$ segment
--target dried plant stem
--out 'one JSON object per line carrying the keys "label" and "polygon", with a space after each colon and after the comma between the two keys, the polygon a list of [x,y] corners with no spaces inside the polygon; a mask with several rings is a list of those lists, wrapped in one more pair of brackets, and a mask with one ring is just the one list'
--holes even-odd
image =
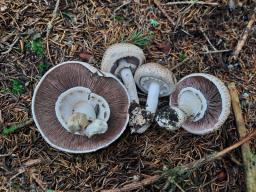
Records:
{"label": "dried plant stem", "polygon": [[9,46],[8,50],[5,51],[1,53],[2,55],[7,54],[13,49],[14,45],[18,42],[19,38],[18,34],[15,39],[11,45]]}
{"label": "dried plant stem", "polygon": [[238,142],[226,148],[219,152],[216,152],[198,160],[188,164],[181,166],[184,170],[188,170],[198,168],[204,164],[211,161],[215,160],[223,156],[233,150],[247,142],[256,136],[256,130],[251,133],[247,135]]}
{"label": "dried plant stem", "polygon": [[255,17],[255,13],[253,13],[253,15],[251,17],[250,21],[249,21],[245,30],[243,34],[241,39],[239,40],[237,45],[233,54],[232,59],[236,60],[237,59],[240,52],[243,47],[244,46],[249,34],[250,34],[252,27],[256,19]]}
{"label": "dried plant stem", "polygon": [[[253,159],[253,155],[251,151],[249,142],[246,142],[241,146],[242,152],[243,161],[245,166],[246,177],[247,191],[251,192],[256,190],[256,167],[255,163],[256,159]],[[230,83],[229,86],[232,104],[233,109],[236,120],[237,129],[240,136],[240,137],[244,137],[247,133],[247,130],[245,126],[245,122],[243,117],[241,108],[238,95],[238,92],[236,88],[235,83]]]}
{"label": "dried plant stem", "polygon": [[201,27],[200,30],[204,36],[207,41],[213,49],[214,51],[218,51],[217,50],[213,44],[211,42],[208,37],[205,33],[203,29]]}
{"label": "dried plant stem", "polygon": [[175,25],[175,23],[165,10],[163,8],[161,5],[161,4],[158,0],[154,0],[154,3],[163,14],[168,20],[168,21],[172,23],[172,25],[176,26]]}
{"label": "dried plant stem", "polygon": [[229,49],[225,49],[227,50],[219,50],[209,51],[203,52],[199,52],[199,54],[210,54],[219,53],[228,52],[232,51]]}
{"label": "dried plant stem", "polygon": [[[184,173],[187,171],[201,167],[203,165],[208,162],[213,161],[221,157],[240,146],[247,142],[256,136],[256,130],[249,134],[248,134],[238,142],[226,148],[219,152],[216,152],[198,160],[192,162],[184,165],[178,166],[172,169],[177,169],[182,171]],[[148,185],[152,184],[156,182],[162,178],[165,178],[169,176],[165,173],[164,174],[151,176],[141,181],[128,184],[121,188],[119,188],[108,190],[103,190],[103,192],[122,192],[134,190]]]}
{"label": "dried plant stem", "polygon": [[179,5],[188,4],[192,4],[207,5],[217,6],[220,4],[216,2],[211,2],[197,1],[179,1],[177,2],[169,2],[165,4],[170,5]]}
{"label": "dried plant stem", "polygon": [[127,0],[129,1],[124,1],[123,4],[116,8],[113,13],[115,14],[118,10],[131,3],[131,0]]}
{"label": "dried plant stem", "polygon": [[53,26],[53,22],[57,15],[57,13],[59,6],[60,0],[57,0],[55,6],[54,10],[52,14],[52,19],[48,22],[47,27],[46,34],[46,38],[47,50],[48,56],[51,62],[52,63],[53,63],[51,57],[49,47],[49,35]]}
{"label": "dried plant stem", "polygon": [[151,176],[141,181],[136,182],[129,184],[125,185],[124,187],[115,189],[108,190],[104,190],[101,192],[122,192],[131,191],[151,184],[154,183],[160,179],[163,175],[153,175],[155,176]]}
{"label": "dried plant stem", "polygon": [[184,64],[192,58],[187,57],[189,58],[187,58],[180,62],[176,65],[170,69],[172,71],[177,68]]}

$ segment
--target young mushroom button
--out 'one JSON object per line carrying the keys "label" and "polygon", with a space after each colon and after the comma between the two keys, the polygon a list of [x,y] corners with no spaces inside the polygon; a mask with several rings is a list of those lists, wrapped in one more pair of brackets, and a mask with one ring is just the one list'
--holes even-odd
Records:
{"label": "young mushroom button", "polygon": [[132,44],[126,43],[119,43],[113,45],[108,48],[104,54],[101,65],[101,69],[104,71],[114,73],[117,77],[121,78],[124,84],[128,91],[130,98],[131,102],[133,101],[139,104],[139,100],[135,83],[133,78],[133,74],[139,65],[140,65],[144,62],[145,58],[143,51],[138,47]]}
{"label": "young mushroom button", "polygon": [[[174,91],[175,87],[176,80],[172,72],[159,64],[155,63],[150,63],[142,65],[136,70],[134,78],[137,85],[144,93],[148,93],[146,104],[146,111],[153,115],[154,115],[157,109],[159,96],[160,97],[167,96],[169,95]],[[144,131],[150,126],[150,122],[147,122],[141,127],[139,133]],[[136,118],[136,115],[134,114],[135,117],[130,117],[132,118]],[[140,120],[136,120],[137,122],[142,121]]]}
{"label": "young mushroom button", "polygon": [[187,76],[180,80],[177,84],[176,90],[170,97],[170,106],[160,109],[155,118],[159,125],[159,126],[164,127],[170,130],[174,130],[182,126],[186,130],[192,133],[197,134],[205,134],[217,129],[224,123],[228,116],[230,112],[230,98],[228,90],[222,81],[212,75],[200,73],[196,73]]}

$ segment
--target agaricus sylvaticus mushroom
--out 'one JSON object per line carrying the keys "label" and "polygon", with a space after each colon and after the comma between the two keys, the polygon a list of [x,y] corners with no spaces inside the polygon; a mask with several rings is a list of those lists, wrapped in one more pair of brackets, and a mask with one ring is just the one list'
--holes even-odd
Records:
{"label": "agaricus sylvaticus mushroom", "polygon": [[107,49],[104,54],[101,65],[101,70],[108,72],[110,72],[120,78],[121,78],[124,84],[128,91],[130,98],[131,102],[134,102],[139,103],[139,100],[135,83],[133,78],[133,74],[139,65],[140,65],[145,61],[145,57],[142,49],[132,44],[126,43],[117,43],[119,44],[114,44]]}
{"label": "agaricus sylvaticus mushroom", "polygon": [[165,107],[161,109],[157,113],[155,118],[159,125],[159,126],[164,127],[170,130],[174,130],[180,127],[182,127],[189,132],[195,134],[205,134],[213,131],[219,128],[224,123],[228,116],[230,112],[230,96],[228,90],[222,81],[216,77],[208,74],[200,73],[194,73],[183,78],[177,83],[176,90],[171,94],[170,99],[170,106]]}
{"label": "agaricus sylvaticus mushroom", "polygon": [[107,146],[116,140],[124,131],[128,122],[129,116],[128,111],[130,102],[128,93],[126,89],[116,77],[109,73],[101,71],[83,62],[73,61],[69,61],[60,64],[49,70],[42,78],[35,89],[32,101],[32,112],[35,123],[43,137],[50,145],[60,150],[73,153],[85,153],[92,152]]}
{"label": "agaricus sylvaticus mushroom", "polygon": [[145,110],[140,111],[140,112],[139,116],[137,116],[136,111],[135,109],[131,116],[131,121],[137,122],[141,127],[136,127],[136,123],[134,123],[135,131],[136,132],[141,133],[145,131],[150,125],[149,119],[152,119],[157,109],[159,97],[163,97],[169,95],[174,91],[175,87],[176,80],[172,72],[165,67],[159,64],[155,63],[146,63],[148,64],[141,65],[136,71],[134,77],[135,81],[137,85],[144,93],[148,93]]}

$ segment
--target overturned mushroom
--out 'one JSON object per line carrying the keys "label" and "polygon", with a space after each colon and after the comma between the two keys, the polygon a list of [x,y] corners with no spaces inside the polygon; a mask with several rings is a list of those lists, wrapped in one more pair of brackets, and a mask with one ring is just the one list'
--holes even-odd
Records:
{"label": "overturned mushroom", "polygon": [[166,68],[159,64],[155,63],[148,63],[140,66],[136,71],[134,77],[135,81],[137,85],[144,93],[148,93],[145,110],[140,111],[138,110],[141,114],[137,115],[136,112],[132,113],[130,122],[133,122],[134,132],[142,133],[149,127],[155,113],[157,109],[159,97],[167,96],[174,91],[175,87],[176,80],[172,72]]}
{"label": "overturned mushroom", "polygon": [[[96,134],[101,134],[107,132],[107,126],[96,126],[99,124],[95,124],[94,121],[102,121],[106,123],[108,121],[110,114],[110,109],[107,101],[102,97],[94,93],[92,93],[90,89],[83,87],[78,86],[71,88],[61,94],[58,98],[55,107],[56,115],[59,121],[64,128],[71,132],[76,134],[85,135],[90,138],[92,136]],[[90,129],[87,128],[89,125]]]}
{"label": "overturned mushroom", "polygon": [[177,83],[176,91],[170,96],[170,106],[165,107],[159,110],[155,118],[160,127],[164,127],[170,130],[174,130],[180,127],[182,127],[189,132],[196,134],[205,134],[217,129],[224,123],[228,116],[230,112],[230,96],[228,90],[222,81],[215,77],[211,75],[202,73],[197,73],[186,76]]}
{"label": "overturned mushroom", "polygon": [[126,43],[120,43],[112,45],[108,48],[104,54],[101,65],[101,68],[103,71],[110,72],[121,78],[124,84],[128,91],[130,98],[131,102],[134,102],[139,103],[139,100],[135,83],[133,78],[133,74],[139,65],[140,65],[144,62],[145,58],[143,51],[138,47],[132,44]]}
{"label": "overturned mushroom", "polygon": [[129,115],[128,112],[130,102],[128,93],[126,89],[118,79],[109,73],[103,72],[83,62],[73,61],[68,61],[54,67],[45,74],[36,87],[34,93],[32,101],[32,112],[34,120],[40,132],[45,140],[52,146],[60,150],[73,153],[85,153],[92,152],[107,146],[116,140],[124,131],[128,122]]}

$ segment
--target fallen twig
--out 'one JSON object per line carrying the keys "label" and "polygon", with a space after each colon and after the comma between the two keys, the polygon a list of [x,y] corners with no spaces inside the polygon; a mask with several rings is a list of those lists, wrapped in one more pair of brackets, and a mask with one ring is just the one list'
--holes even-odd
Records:
{"label": "fallen twig", "polygon": [[[253,138],[256,137],[256,130],[251,133],[246,135],[246,136],[236,143],[226,148],[219,152],[216,152],[198,160],[192,162],[184,165],[178,166],[174,168],[173,169],[179,170],[179,174],[182,174],[190,170],[192,170],[200,167],[206,163],[212,161],[213,161],[221,157],[240,146],[247,142]],[[162,178],[169,178],[168,174],[164,173],[162,173],[164,174],[151,176],[141,181],[136,182],[129,184],[126,185],[121,188],[112,189],[108,190],[102,190],[105,192],[122,192],[134,190],[152,184],[156,182]]]}
{"label": "fallen twig", "polygon": [[[253,155],[251,151],[249,142],[246,142],[241,146],[242,152],[243,161],[245,166],[246,178],[247,192],[251,192],[256,190],[256,167],[255,163],[256,159],[253,159]],[[230,83],[228,87],[229,87],[233,109],[236,120],[237,129],[239,133],[240,137],[244,137],[247,133],[247,130],[245,126],[245,122],[243,117],[238,94],[235,84],[236,83]]]}
{"label": "fallen twig", "polygon": [[209,51],[203,52],[199,52],[199,54],[210,54],[219,53],[228,52],[232,51],[229,49],[225,49],[227,50],[219,50]]}
{"label": "fallen twig", "polygon": [[[0,110],[0,125],[3,124],[4,121],[2,117],[2,111]],[[1,127],[1,126],[0,127]]]}
{"label": "fallen twig", "polygon": [[192,58],[187,57],[187,58],[180,62],[176,65],[170,69],[172,71],[177,68],[184,64],[185,63]]}
{"label": "fallen twig", "polygon": [[175,25],[175,23],[165,10],[163,8],[158,0],[154,0],[154,3],[163,14],[168,20],[168,21],[172,23],[172,25],[176,26]]}
{"label": "fallen twig", "polygon": [[103,192],[122,192],[131,191],[151,184],[154,183],[160,179],[163,175],[153,175],[155,176],[151,176],[141,181],[136,182],[129,184],[126,185],[121,188],[106,190],[101,191]]}
{"label": "fallen twig", "polygon": [[51,62],[52,63],[53,63],[51,57],[49,47],[49,35],[53,26],[53,22],[57,15],[57,13],[59,6],[60,0],[57,0],[55,6],[55,7],[52,14],[52,19],[48,22],[46,32],[46,38],[47,50],[48,56]]}
{"label": "fallen twig", "polygon": [[19,168],[17,170],[18,174],[17,172],[14,176],[11,177],[9,181],[13,180],[15,178],[19,175],[25,172],[27,168],[28,168],[35,165],[39,164],[43,161],[40,159],[33,159],[29,160],[26,162]]}
{"label": "fallen twig", "polygon": [[114,15],[118,10],[127,5],[131,3],[131,0],[127,0],[129,1],[124,1],[123,4],[116,8],[113,12]]}
{"label": "fallen twig", "polygon": [[213,49],[214,51],[218,51],[217,50],[213,44],[211,42],[208,37],[205,33],[201,27],[200,30],[204,36],[207,41]]}
{"label": "fallen twig", "polygon": [[236,60],[237,59],[239,54],[245,43],[252,29],[252,27],[254,23],[256,18],[255,17],[255,13],[253,13],[250,20],[247,25],[245,30],[244,31],[244,32],[241,39],[239,40],[237,45],[233,54],[232,59]]}
{"label": "fallen twig", "polygon": [[197,1],[179,1],[177,2],[169,2],[165,4],[170,5],[177,5],[188,4],[192,4],[207,5],[217,6],[220,4],[216,2],[211,2]]}
{"label": "fallen twig", "polygon": [[18,42],[19,38],[18,34],[15,39],[11,45],[9,46],[8,50],[5,51],[1,53],[2,55],[7,54],[13,49],[14,45]]}

